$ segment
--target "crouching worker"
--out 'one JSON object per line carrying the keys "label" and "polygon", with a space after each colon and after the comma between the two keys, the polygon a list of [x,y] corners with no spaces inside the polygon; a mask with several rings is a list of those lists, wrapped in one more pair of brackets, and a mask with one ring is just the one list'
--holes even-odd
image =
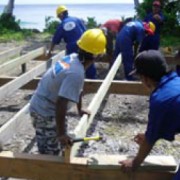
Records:
{"label": "crouching worker", "polygon": [[[150,99],[150,105],[147,128],[144,134],[139,134],[133,139],[140,145],[139,150],[135,158],[123,161],[120,162],[123,170],[129,172],[137,169],[147,156],[150,152],[157,140],[164,139],[169,141],[173,141],[177,133],[180,133],[180,109],[179,111],[180,105],[180,78],[176,72],[172,72],[168,70],[168,67],[164,58],[159,51],[155,50],[147,50],[149,51],[144,51],[137,56],[135,60],[135,69],[133,73],[136,73],[151,92]],[[179,170],[173,180],[180,180],[180,168]]]}
{"label": "crouching worker", "polygon": [[81,109],[81,95],[84,83],[84,77],[85,71],[95,60],[99,58],[98,56],[105,53],[106,39],[101,29],[92,29],[86,31],[77,42],[79,49],[78,53],[74,53],[64,57],[48,70],[43,76],[30,102],[30,112],[36,132],[36,137],[39,153],[44,154],[49,154],[58,155],[63,146],[71,145],[72,139],[68,136],[66,126],[66,122],[65,118],[68,107],[68,102],[72,102],[77,103],[78,111],[81,116],[83,113],[87,113],[89,112]]}

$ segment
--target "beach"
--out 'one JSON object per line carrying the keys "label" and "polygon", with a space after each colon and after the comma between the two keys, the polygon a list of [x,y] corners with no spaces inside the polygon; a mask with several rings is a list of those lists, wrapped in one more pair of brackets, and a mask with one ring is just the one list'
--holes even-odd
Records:
{"label": "beach", "polygon": [[[122,3],[124,4],[66,4],[67,7],[69,11],[69,15],[78,17],[84,20],[85,21],[87,21],[87,17],[92,17],[96,20],[98,24],[102,24],[104,22],[109,19],[120,19],[129,17],[133,17],[135,14],[134,4],[128,4]],[[56,17],[56,9],[59,5],[50,5],[52,4],[46,5],[16,5],[15,3],[14,13],[16,20],[20,20],[20,24],[22,28],[28,28],[37,29],[41,31],[45,28],[45,18],[48,17],[52,17],[52,20],[58,20]],[[1,14],[4,8],[4,5],[0,5],[0,12]]]}

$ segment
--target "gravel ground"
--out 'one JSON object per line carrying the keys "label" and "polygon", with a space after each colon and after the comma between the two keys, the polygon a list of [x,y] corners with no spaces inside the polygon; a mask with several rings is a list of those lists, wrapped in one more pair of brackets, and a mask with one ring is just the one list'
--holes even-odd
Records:
{"label": "gravel ground", "polygon": [[[138,149],[138,145],[134,143],[133,138],[137,133],[142,132],[146,129],[147,122],[148,108],[148,97],[144,96],[122,95],[108,94],[104,100],[97,114],[91,127],[88,132],[88,136],[99,134],[103,137],[103,140],[98,142],[92,141],[82,146],[82,147],[79,151],[78,156],[88,156],[91,154],[122,154],[135,155]],[[29,118],[25,127],[24,127],[18,132],[4,145],[3,150],[9,150],[15,152],[21,152],[38,153],[36,145],[34,138],[34,130],[31,124],[31,120]],[[10,118],[28,102],[30,98],[33,91],[25,90],[19,90],[10,97],[3,99],[0,103],[0,125],[4,124]],[[177,140],[171,143],[166,141],[160,140],[152,150],[151,154],[156,155],[173,155],[177,162],[179,163],[180,155],[178,151],[180,148],[180,136],[177,136]],[[71,108],[67,115],[68,123],[68,130],[70,131],[74,129],[80,119],[80,118],[77,114],[76,108]],[[34,46],[31,40],[23,51],[28,51],[38,47],[42,46],[43,42],[38,44],[36,41]],[[84,107],[87,107],[93,97],[93,94],[84,95],[83,102]],[[0,44],[0,50],[4,50],[5,47],[12,47],[18,44],[7,44],[6,45]],[[104,74],[108,71],[105,68],[104,72],[99,70],[99,78],[104,77]],[[27,65],[28,69],[29,69],[37,65],[35,62],[31,62]],[[19,67],[19,71],[11,72],[11,75],[20,75],[21,71]],[[122,72],[117,73],[121,76]],[[10,178],[10,180],[16,180],[11,178]]]}

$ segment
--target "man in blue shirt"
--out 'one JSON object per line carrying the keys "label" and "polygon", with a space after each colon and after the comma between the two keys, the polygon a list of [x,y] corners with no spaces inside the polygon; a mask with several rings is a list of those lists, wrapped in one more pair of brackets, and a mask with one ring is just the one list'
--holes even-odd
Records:
{"label": "man in blue shirt", "polygon": [[[136,135],[134,139],[140,146],[139,150],[135,158],[130,160],[121,161],[123,171],[132,171],[138,168],[143,161],[150,152],[157,140],[164,139],[169,141],[173,141],[177,133],[180,133],[180,110],[179,112],[180,104],[180,78],[176,72],[172,72],[168,70],[168,67],[164,58],[160,52],[156,50],[147,50],[149,51],[144,51],[137,56],[135,60],[135,70],[131,74],[135,73],[140,76],[141,81],[144,83],[151,92],[150,99],[148,122],[147,128],[144,134],[140,134]],[[173,180],[180,180],[180,169],[179,169]]]}
{"label": "man in blue shirt", "polygon": [[159,49],[160,41],[160,31],[163,24],[164,18],[164,17],[161,11],[161,3],[157,0],[153,2],[152,11],[151,13],[147,14],[147,15],[144,20],[145,22],[149,22],[150,21],[154,23],[156,27],[156,28],[155,32],[153,36],[149,36],[145,37],[143,41],[139,50],[139,52],[141,52],[145,50],[153,49],[157,50]]}
{"label": "man in blue shirt", "polygon": [[140,44],[143,40],[143,38],[147,35],[151,35],[154,33],[155,27],[153,23],[152,22],[146,23],[144,23],[140,21],[132,21],[128,23],[124,25],[124,26],[118,34],[116,40],[114,55],[114,59],[113,57],[114,61],[121,52],[122,54],[122,60],[124,67],[125,74],[125,78],[128,80],[134,80],[134,78],[130,75],[129,74],[132,70],[133,69],[134,57],[136,53],[137,50],[133,51],[134,43],[135,45],[135,49],[137,49],[138,44]]}
{"label": "man in blue shirt", "polygon": [[86,29],[82,21],[82,20],[79,19],[75,17],[70,17],[68,14],[68,9],[64,6],[59,6],[56,11],[57,16],[61,21],[61,22],[57,28],[57,29],[53,37],[49,52],[50,55],[51,53],[54,48],[54,46],[60,43],[62,39],[65,41],[66,45],[66,53],[67,55],[73,53],[73,52],[77,52],[78,48],[77,44],[76,43],[78,39],[79,39]]}
{"label": "man in blue shirt", "polygon": [[[49,51],[48,56],[51,56],[51,53],[56,45],[60,43],[62,39],[63,39],[66,44],[66,54],[68,55],[72,53],[77,53],[78,49],[77,43],[76,43],[83,33],[85,32],[86,28],[82,20],[78,18],[69,16],[68,13],[68,9],[65,7],[67,6],[59,6],[56,11],[57,16],[61,21],[61,22],[57,28],[52,40]],[[95,79],[96,74],[96,70],[94,64],[92,64],[87,70],[86,74],[86,78]]]}

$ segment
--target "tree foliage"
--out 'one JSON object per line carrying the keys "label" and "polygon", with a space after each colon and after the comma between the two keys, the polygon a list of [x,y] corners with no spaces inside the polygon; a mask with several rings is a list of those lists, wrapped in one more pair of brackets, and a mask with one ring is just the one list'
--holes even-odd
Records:
{"label": "tree foliage", "polygon": [[94,28],[98,27],[99,26],[96,21],[95,18],[96,17],[87,17],[87,22],[85,23],[87,28],[87,29]]}
{"label": "tree foliage", "polygon": [[3,32],[8,30],[14,32],[20,31],[21,30],[20,25],[20,21],[18,21],[20,20],[16,21],[15,16],[14,16],[10,14],[2,13],[4,14],[0,15],[0,32],[3,33]]}
{"label": "tree foliage", "polygon": [[[180,28],[180,1],[178,0],[160,0],[160,1],[162,5],[162,11],[165,17],[165,20],[163,28],[163,33],[166,34],[173,33],[177,34],[179,32]],[[144,0],[139,6],[136,10],[138,15],[141,19],[145,19],[144,18],[148,12],[149,13],[152,9],[152,4],[154,0]]]}
{"label": "tree foliage", "polygon": [[44,32],[47,32],[51,34],[54,34],[59,23],[59,21],[55,20],[53,20],[53,17],[49,16],[45,18],[45,27]]}

